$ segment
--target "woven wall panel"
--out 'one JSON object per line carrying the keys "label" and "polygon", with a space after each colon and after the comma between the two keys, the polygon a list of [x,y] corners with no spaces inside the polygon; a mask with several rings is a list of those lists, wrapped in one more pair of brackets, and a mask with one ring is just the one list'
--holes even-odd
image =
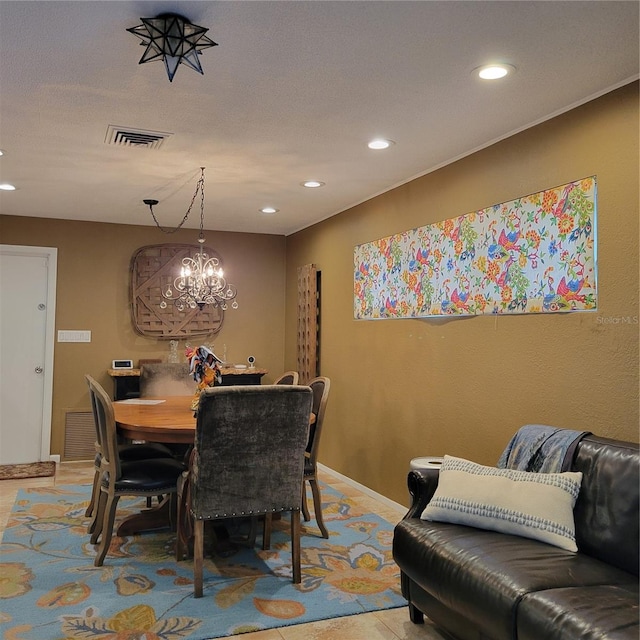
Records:
{"label": "woven wall panel", "polygon": [[[167,306],[164,310],[159,305],[164,300],[162,293],[180,272],[183,257],[194,256],[199,252],[200,246],[181,244],[146,245],[133,254],[131,265],[131,304],[133,325],[136,331],[142,335],[157,338],[166,338],[208,336],[217,334],[223,325],[224,311],[209,304],[201,310],[197,308],[184,311],[178,311],[171,300],[166,300]],[[202,248],[209,256],[218,257],[222,266],[222,260],[217,252],[207,246]]]}
{"label": "woven wall panel", "polygon": [[319,293],[317,285],[317,271],[315,265],[311,264],[297,268],[298,286],[297,313],[297,368],[303,385],[319,374],[318,367],[318,321]]}

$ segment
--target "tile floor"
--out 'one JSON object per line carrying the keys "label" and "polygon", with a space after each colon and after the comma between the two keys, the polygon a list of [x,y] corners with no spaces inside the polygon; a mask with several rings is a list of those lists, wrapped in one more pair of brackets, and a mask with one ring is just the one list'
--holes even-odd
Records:
{"label": "tile floor", "polygon": [[[446,640],[447,636],[431,625],[427,619],[423,625],[415,625],[410,622],[407,609],[402,608],[363,614],[251,633],[241,635],[244,640],[441,640]],[[12,480],[0,480],[0,532],[3,532],[17,492],[19,488],[52,486],[66,484],[91,484],[93,477],[93,463],[63,463],[58,465],[55,477]],[[331,474],[325,473],[320,476],[324,481],[394,524],[402,517],[403,512],[360,491],[354,486]]]}

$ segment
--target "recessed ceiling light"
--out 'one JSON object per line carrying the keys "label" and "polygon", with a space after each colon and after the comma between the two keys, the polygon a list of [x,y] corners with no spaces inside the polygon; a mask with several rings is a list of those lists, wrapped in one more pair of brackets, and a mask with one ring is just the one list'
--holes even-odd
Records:
{"label": "recessed ceiling light", "polygon": [[367,146],[371,149],[376,150],[380,150],[389,148],[394,142],[390,140],[386,139],[379,138],[370,141]]}
{"label": "recessed ceiling light", "polygon": [[4,152],[1,148],[0,150],[0,156],[3,156],[4,154]]}
{"label": "recessed ceiling light", "polygon": [[309,180],[302,183],[301,182],[302,186],[309,188],[316,188],[320,187],[325,186],[325,183],[320,181],[314,180]]}
{"label": "recessed ceiling light", "polygon": [[261,208],[260,211],[261,212],[265,214],[274,214],[278,212],[280,210],[279,209],[272,207],[263,207],[265,208]]}
{"label": "recessed ceiling light", "polygon": [[481,79],[490,80],[500,79],[516,71],[514,66],[506,64],[493,64],[480,67],[474,70]]}
{"label": "recessed ceiling light", "polygon": [[12,191],[17,189],[16,188],[14,185],[6,183],[2,183],[1,185],[0,183],[0,190],[8,191]]}

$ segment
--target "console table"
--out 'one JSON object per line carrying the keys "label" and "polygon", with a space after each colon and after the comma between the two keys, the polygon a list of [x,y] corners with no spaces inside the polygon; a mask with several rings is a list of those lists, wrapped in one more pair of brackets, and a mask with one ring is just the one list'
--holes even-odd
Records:
{"label": "console table", "polygon": [[[108,369],[109,376],[113,379],[114,385],[114,401],[122,400],[139,397],[139,387],[140,369]],[[257,385],[261,384],[261,378],[268,372],[268,370],[251,367],[244,369],[228,368],[221,368],[222,382],[222,386],[239,385]],[[195,393],[196,384],[194,380],[194,391]]]}

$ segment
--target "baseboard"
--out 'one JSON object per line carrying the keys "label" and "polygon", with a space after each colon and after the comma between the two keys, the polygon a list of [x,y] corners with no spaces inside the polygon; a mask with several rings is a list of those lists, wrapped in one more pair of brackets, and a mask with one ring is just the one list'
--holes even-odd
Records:
{"label": "baseboard", "polygon": [[398,511],[401,518],[408,512],[408,506],[395,502],[384,496],[346,476],[318,462],[318,468],[323,472],[331,475],[350,485],[369,496],[383,503],[387,506]]}
{"label": "baseboard", "polygon": [[53,461],[57,464],[55,465],[59,465],[61,461],[60,456],[61,455],[56,454],[52,454],[48,456],[50,461]]}

